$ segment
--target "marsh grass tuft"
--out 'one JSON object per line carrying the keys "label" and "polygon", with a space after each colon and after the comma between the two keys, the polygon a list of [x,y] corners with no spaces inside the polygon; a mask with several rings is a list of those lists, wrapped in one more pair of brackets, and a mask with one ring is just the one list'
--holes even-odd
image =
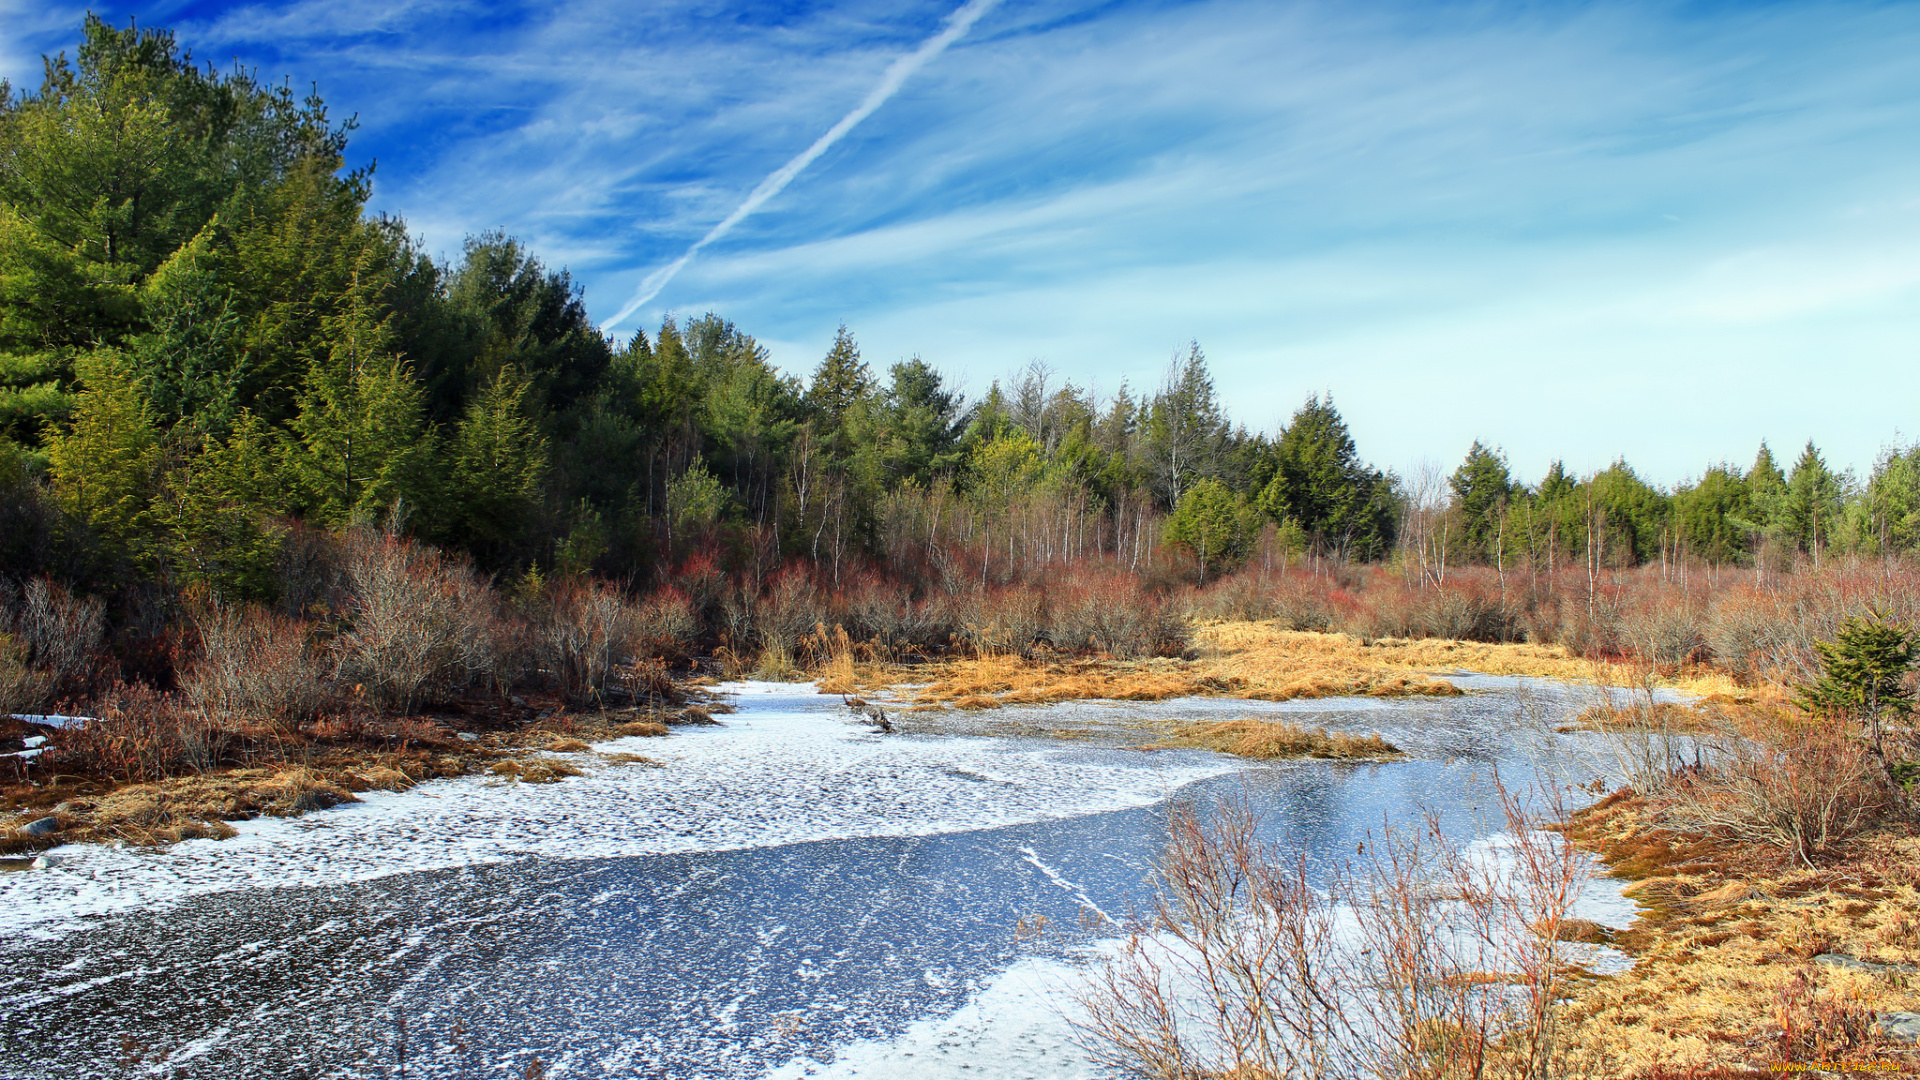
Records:
{"label": "marsh grass tuft", "polygon": [[508,760],[497,762],[489,771],[494,775],[520,782],[541,784],[556,783],[565,778],[584,775],[581,769],[563,760],[542,758],[531,760]]}
{"label": "marsh grass tuft", "polygon": [[1285,721],[1264,720],[1250,717],[1221,722],[1193,723],[1157,746],[1164,747],[1197,747],[1254,759],[1308,758],[1377,760],[1404,756],[1403,752],[1376,733],[1362,736],[1344,732],[1331,732],[1324,728],[1310,729]]}

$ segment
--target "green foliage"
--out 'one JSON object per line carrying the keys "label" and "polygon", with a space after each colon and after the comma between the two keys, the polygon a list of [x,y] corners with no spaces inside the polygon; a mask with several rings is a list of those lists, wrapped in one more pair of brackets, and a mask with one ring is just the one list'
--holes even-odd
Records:
{"label": "green foliage", "polygon": [[1833,640],[1814,645],[1824,666],[1821,678],[1800,693],[1801,704],[1810,711],[1861,718],[1876,723],[1882,715],[1905,716],[1913,710],[1913,696],[1905,681],[1916,660],[1913,631],[1891,620],[1884,612],[1874,611],[1867,616],[1847,619]]}
{"label": "green foliage", "polygon": [[536,514],[548,460],[548,443],[529,407],[534,392],[530,382],[510,366],[500,369],[469,403],[447,447],[446,508],[452,519],[451,534],[461,545],[481,555],[484,561],[496,561],[517,536],[521,536]]}
{"label": "green foliage", "polygon": [[1809,441],[1787,480],[1774,517],[1774,525],[1801,550],[1811,552],[1829,545],[1834,532],[1841,519],[1848,486],[1845,478],[1831,471],[1813,443]]}
{"label": "green foliage", "polygon": [[216,596],[231,601],[265,601],[274,599],[274,569],[286,530],[276,516],[286,500],[280,482],[278,444],[272,432],[252,413],[241,411],[224,441],[202,432],[199,446],[168,471],[155,512],[169,563],[182,583],[205,585]]}
{"label": "green foliage", "polygon": [[48,440],[53,492],[61,507],[107,543],[116,553],[137,556],[144,553],[151,523],[151,501],[157,485],[161,435],[132,364],[115,350],[104,349],[83,355],[75,365],[82,389],[74,407],[71,429]]}
{"label": "green foliage", "polygon": [[726,488],[706,467],[703,461],[697,459],[667,486],[666,519],[669,543],[695,537],[715,526],[728,508],[729,499]]}
{"label": "green foliage", "polygon": [[389,352],[388,321],[375,321],[363,303],[354,303],[346,314],[328,323],[332,345],[326,357],[310,365],[294,420],[286,461],[298,508],[309,518],[330,526],[377,521],[407,507],[419,508],[427,491],[432,453],[431,437],[423,419],[423,391],[405,361]]}
{"label": "green foliage", "polygon": [[1380,558],[1391,546],[1394,536],[1393,486],[1386,476],[1362,462],[1344,421],[1331,402],[1313,396],[1296,413],[1268,456],[1272,479],[1260,490],[1255,503],[1276,521],[1290,522],[1313,542],[1340,553],[1366,560]]}
{"label": "green foliage", "polygon": [[1471,446],[1463,462],[1449,478],[1454,510],[1459,517],[1461,547],[1469,557],[1492,561],[1504,544],[1502,528],[1508,502],[1517,493],[1505,460],[1499,451],[1486,447],[1476,439]]}
{"label": "green foliage", "polygon": [[1187,550],[1199,565],[1202,582],[1240,564],[1248,555],[1260,529],[1259,515],[1248,503],[1244,496],[1231,491],[1217,479],[1206,478],[1191,484],[1165,525],[1166,541]]}
{"label": "green foliage", "polygon": [[1697,483],[1682,486],[1674,495],[1673,508],[1677,527],[1686,553],[1714,564],[1725,565],[1739,561],[1747,551],[1749,531],[1741,524],[1754,516],[1750,492],[1739,472],[1726,464],[1708,468]]}
{"label": "green foliage", "polygon": [[1195,481],[1215,475],[1229,431],[1217,400],[1214,385],[1203,353],[1198,343],[1192,343],[1184,360],[1176,358],[1159,393],[1150,402],[1144,425],[1144,458],[1156,492],[1163,506],[1175,507]]}

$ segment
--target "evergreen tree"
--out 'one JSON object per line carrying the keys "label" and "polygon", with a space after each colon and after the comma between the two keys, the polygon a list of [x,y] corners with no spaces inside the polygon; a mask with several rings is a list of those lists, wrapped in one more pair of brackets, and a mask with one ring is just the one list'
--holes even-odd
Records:
{"label": "evergreen tree", "polygon": [[1804,551],[1817,553],[1828,545],[1842,514],[1847,485],[1844,478],[1832,472],[1810,439],[1786,482],[1784,492],[1777,505],[1776,522],[1783,534]]}
{"label": "evergreen tree", "polygon": [[887,435],[890,449],[889,474],[897,479],[910,480],[925,486],[938,474],[950,472],[961,462],[960,441],[970,419],[961,394],[947,388],[938,372],[918,356],[894,365],[890,370],[890,384],[885,394]]}
{"label": "evergreen tree", "polygon": [[1277,522],[1292,520],[1311,541],[1342,553],[1373,559],[1391,546],[1393,535],[1391,488],[1387,478],[1361,461],[1346,425],[1330,399],[1323,399],[1312,397],[1295,414],[1269,456],[1272,463],[1272,479],[1259,493],[1256,504]]}
{"label": "evergreen tree", "polygon": [[874,382],[858,347],[843,323],[838,329],[834,343],[809,381],[804,401],[806,410],[820,424],[820,430],[838,451],[845,452],[844,439],[836,437],[855,415],[869,403],[875,392]]}
{"label": "evergreen tree", "polygon": [[1920,446],[1903,451],[1887,451],[1878,462],[1866,489],[1863,509],[1868,519],[1862,531],[1870,546],[1882,552],[1910,552],[1920,549]]}
{"label": "evergreen tree", "polygon": [[179,581],[202,584],[226,600],[274,600],[275,565],[286,530],[275,517],[284,507],[286,497],[281,488],[277,438],[258,418],[243,410],[237,415],[224,442],[205,431],[199,436],[200,446],[167,471],[162,497],[156,502],[156,518],[170,564]]}
{"label": "evergreen tree", "polygon": [[331,325],[333,343],[326,358],[311,365],[291,428],[297,438],[288,447],[287,466],[297,486],[297,504],[310,518],[332,526],[379,519],[404,507],[419,507],[433,450],[422,412],[424,394],[405,361],[389,352],[388,319],[375,320],[361,299]]}
{"label": "evergreen tree", "polygon": [[71,431],[51,438],[48,448],[54,494],[65,511],[86,524],[114,553],[138,557],[145,554],[160,455],[160,435],[132,364],[115,350],[103,349],[82,355],[76,365],[82,389],[75,402]]}
{"label": "evergreen tree", "polygon": [[1167,542],[1187,550],[1198,564],[1201,584],[1236,566],[1246,558],[1259,531],[1258,515],[1243,496],[1232,492],[1218,480],[1210,477],[1193,482],[1166,523],[1165,536]]}
{"label": "evergreen tree", "polygon": [[1722,464],[1708,468],[1699,481],[1676,492],[1673,499],[1677,528],[1687,554],[1721,565],[1731,564],[1740,560],[1746,552],[1747,532],[1742,523],[1752,517],[1749,489],[1736,468]]}
{"label": "evergreen tree", "polygon": [[1801,704],[1810,711],[1853,718],[1865,725],[1870,743],[1890,785],[1899,790],[1899,779],[1884,746],[1884,721],[1905,718],[1913,712],[1912,692],[1905,681],[1916,660],[1914,635],[1908,627],[1895,623],[1884,611],[1874,610],[1866,618],[1849,618],[1832,641],[1815,644],[1824,669],[1821,678],[1800,693]]}
{"label": "evergreen tree", "polygon": [[1452,512],[1459,518],[1461,547],[1467,557],[1492,561],[1501,553],[1503,519],[1508,501],[1517,492],[1503,455],[1475,440],[1471,446],[1464,461],[1450,477],[1449,484],[1452,495]]}
{"label": "evergreen tree", "polygon": [[500,370],[473,396],[448,445],[448,504],[456,519],[453,535],[486,563],[496,562],[534,518],[547,464],[547,441],[529,407],[533,392],[531,382],[510,366]]}
{"label": "evergreen tree", "polygon": [[1191,343],[1184,361],[1176,357],[1160,390],[1150,403],[1145,424],[1145,459],[1163,507],[1176,506],[1188,488],[1198,479],[1214,475],[1227,427],[1222,417],[1204,355],[1197,343]]}

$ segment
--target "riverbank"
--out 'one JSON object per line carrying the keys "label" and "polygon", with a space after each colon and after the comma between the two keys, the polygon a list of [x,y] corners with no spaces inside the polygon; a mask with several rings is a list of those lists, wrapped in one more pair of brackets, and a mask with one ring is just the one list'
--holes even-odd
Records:
{"label": "riverbank", "polygon": [[1595,853],[1641,909],[1632,926],[1607,940],[1635,960],[1628,971],[1579,981],[1562,1019],[1580,1058],[1609,1062],[1618,1076],[1650,1078],[1758,1076],[1830,1063],[1830,1072],[1920,1070],[1920,920],[1920,838],[1907,823],[1884,823],[1804,860],[1782,847],[1685,826],[1670,801],[1621,791],[1572,815],[1567,832],[1577,844]]}
{"label": "riverbank", "polygon": [[[365,793],[405,791],[428,780],[487,775],[514,782],[552,783],[581,773],[567,756],[589,751],[589,744],[631,737],[666,737],[674,727],[706,723],[731,707],[713,699],[704,686],[689,682],[677,687],[672,698],[618,711],[571,711],[555,700],[517,698],[507,702],[473,702],[459,708],[397,719],[334,718],[290,730],[265,726],[230,734],[224,764],[186,775],[137,780],[97,770],[64,771],[61,761],[32,773],[25,769],[0,791],[0,810],[11,818],[0,830],[0,856],[19,858],[66,843],[110,843],[149,846],[234,836],[233,823],[263,817],[292,817],[356,801]],[[0,739],[58,747],[74,722],[57,725],[1,717]],[[650,764],[647,756],[618,751],[606,757],[608,764]],[[113,738],[130,741],[135,735],[115,732]]]}

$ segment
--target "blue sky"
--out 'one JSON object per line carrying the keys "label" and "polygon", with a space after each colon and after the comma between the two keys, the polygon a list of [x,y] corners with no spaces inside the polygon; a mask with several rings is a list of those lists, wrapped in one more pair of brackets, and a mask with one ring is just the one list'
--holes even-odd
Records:
{"label": "blue sky", "polygon": [[[1907,4],[1192,3],[1001,0],[748,218],[703,249],[619,330],[716,310],[762,340],[788,370],[809,371],[845,321],[876,368],[918,353],[978,391],[1035,358],[1079,385],[1151,387],[1189,339],[1201,342],[1233,417],[1272,430],[1311,392],[1332,392],[1367,457],[1406,473],[1425,459],[1450,469],[1475,437],[1503,446],[1521,477],[1536,479],[1554,456],[1581,472],[1624,456],[1651,479],[1670,484],[1723,457],[1746,463],[1763,436],[1788,457],[1813,437],[1833,462],[1865,471],[1883,446],[1920,435],[1920,9]],[[172,27],[201,59],[238,58],[270,77],[316,82],[337,114],[359,113],[353,158],[377,158],[375,208],[401,214],[433,250],[453,254],[465,233],[503,227],[585,282],[589,307],[603,321],[873,92],[889,70],[947,26],[959,3],[794,4],[302,0],[292,3],[96,4],[103,17]],[[0,74],[35,85],[41,53],[72,47],[84,7],[0,0]]]}

